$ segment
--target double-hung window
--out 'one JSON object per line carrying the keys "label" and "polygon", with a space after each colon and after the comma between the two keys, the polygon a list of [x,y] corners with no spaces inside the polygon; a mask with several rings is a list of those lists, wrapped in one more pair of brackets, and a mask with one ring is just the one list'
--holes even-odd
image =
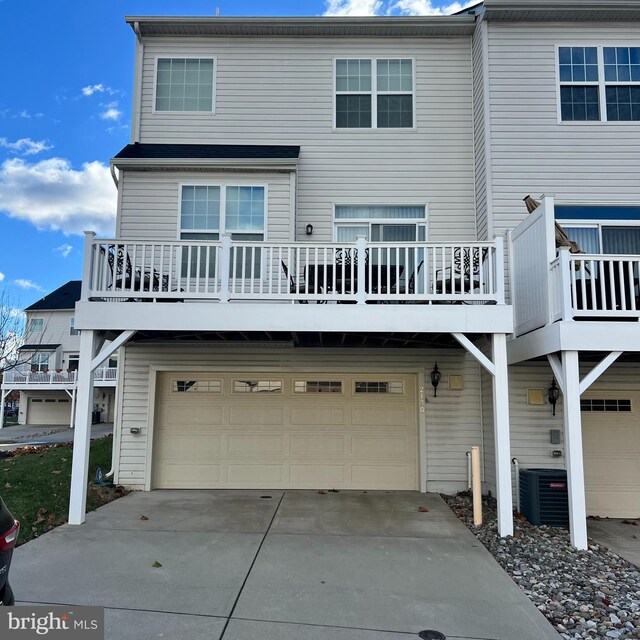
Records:
{"label": "double-hung window", "polygon": [[33,334],[41,334],[44,330],[44,318],[30,318],[28,326],[28,333]]}
{"label": "double-hung window", "polygon": [[71,317],[70,320],[70,334],[71,336],[75,336],[79,335],[80,331],[75,328],[75,317]]}
{"label": "double-hung window", "polygon": [[31,370],[34,372],[42,372],[49,370],[50,352],[36,352],[31,359]]}
{"label": "double-hung window", "polygon": [[213,58],[157,58],[155,97],[155,110],[169,112],[214,112],[214,73],[215,63]]}
{"label": "double-hung window", "polygon": [[588,121],[640,121],[640,47],[574,46],[559,46],[558,51],[558,67],[560,110],[560,119],[565,122]]}
{"label": "double-hung window", "polygon": [[[228,185],[182,185],[181,190],[180,225],[180,239],[217,241],[223,233],[230,235],[233,240],[247,242],[264,241],[266,210],[266,186]],[[202,248],[193,247],[182,252],[182,277],[213,276],[215,260],[212,252]],[[258,276],[260,264],[260,250],[237,253],[235,265],[235,276]]]}
{"label": "double-hung window", "polygon": [[391,128],[414,128],[414,63],[412,59],[336,59],[335,64],[335,128],[363,129],[372,128],[384,129]]}

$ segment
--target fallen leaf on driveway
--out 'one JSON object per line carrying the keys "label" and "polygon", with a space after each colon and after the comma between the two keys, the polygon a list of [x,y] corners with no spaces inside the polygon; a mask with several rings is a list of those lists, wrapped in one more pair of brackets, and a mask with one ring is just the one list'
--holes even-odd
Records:
{"label": "fallen leaf on driveway", "polygon": [[143,515],[141,515],[140,520],[145,521],[149,520],[149,518],[147,516]]}
{"label": "fallen leaf on driveway", "polygon": [[159,568],[163,566],[157,561],[155,561],[152,566],[154,568]]}
{"label": "fallen leaf on driveway", "polygon": [[627,524],[636,526],[640,526],[640,519],[632,520],[628,519],[630,520],[623,520],[623,524]]}
{"label": "fallen leaf on driveway", "polygon": [[334,489],[330,489],[329,492],[334,493],[339,493],[339,490]]}
{"label": "fallen leaf on driveway", "polygon": [[316,492],[320,495],[326,495],[326,492],[322,490],[318,490],[320,491]]}
{"label": "fallen leaf on driveway", "polygon": [[428,512],[429,510],[429,509],[423,506],[419,506],[421,507],[418,507],[418,511],[421,512]]}

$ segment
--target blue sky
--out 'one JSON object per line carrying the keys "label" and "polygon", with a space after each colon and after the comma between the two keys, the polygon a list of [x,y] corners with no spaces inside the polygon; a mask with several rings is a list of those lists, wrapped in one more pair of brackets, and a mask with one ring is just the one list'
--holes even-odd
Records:
{"label": "blue sky", "polygon": [[83,229],[94,230],[103,237],[112,237],[116,203],[115,190],[108,169],[109,158],[128,142],[133,80],[134,35],[124,21],[124,15],[213,15],[217,5],[221,15],[421,15],[451,13],[466,3],[462,0],[270,0],[65,0],[0,0],[0,56],[5,61],[0,99],[0,285],[16,305],[27,306],[68,280],[81,278]]}

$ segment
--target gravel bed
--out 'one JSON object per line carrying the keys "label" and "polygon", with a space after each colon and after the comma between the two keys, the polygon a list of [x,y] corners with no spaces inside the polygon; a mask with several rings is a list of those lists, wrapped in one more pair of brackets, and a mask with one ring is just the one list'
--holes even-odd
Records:
{"label": "gravel bed", "polygon": [[640,638],[640,569],[614,553],[590,540],[588,551],[578,551],[571,546],[567,529],[533,525],[517,518],[513,537],[501,539],[497,532],[495,499],[483,498],[484,522],[479,528],[473,525],[471,496],[466,492],[454,496],[442,496],[454,512],[477,537],[565,639],[617,638],[623,640]]}

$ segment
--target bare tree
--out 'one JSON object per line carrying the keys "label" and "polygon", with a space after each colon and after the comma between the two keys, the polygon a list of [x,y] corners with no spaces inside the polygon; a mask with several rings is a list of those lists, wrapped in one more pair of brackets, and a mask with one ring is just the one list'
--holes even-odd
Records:
{"label": "bare tree", "polygon": [[26,331],[26,317],[21,308],[19,300],[10,295],[5,289],[0,289],[0,378],[7,371],[27,362],[29,358],[20,355],[19,348],[24,342]]}

